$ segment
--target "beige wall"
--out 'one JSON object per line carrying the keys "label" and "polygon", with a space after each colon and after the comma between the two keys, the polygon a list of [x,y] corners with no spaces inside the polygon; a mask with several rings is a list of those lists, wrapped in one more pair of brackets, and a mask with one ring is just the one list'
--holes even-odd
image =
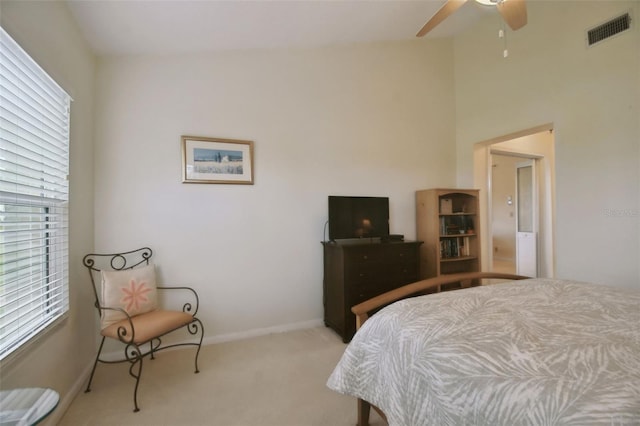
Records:
{"label": "beige wall", "polygon": [[[281,329],[322,323],[322,240],[327,214],[327,195],[369,195],[390,197],[390,231],[415,239],[414,191],[421,188],[452,185],[455,181],[455,156],[452,40],[418,41],[310,49],[242,51],[184,56],[106,58],[100,63],[97,88],[96,157],[96,249],[101,250],[123,250],[149,244],[155,251],[163,283],[193,285],[200,294],[207,342],[248,335],[261,329]],[[255,142],[255,185],[198,185],[181,183],[180,135],[190,135],[251,140]]]}
{"label": "beige wall", "polygon": [[[497,260],[506,261],[511,263],[515,263],[516,257],[516,218],[515,214],[516,210],[516,181],[515,176],[517,163],[523,161],[523,158],[503,155],[492,155],[493,162],[492,166],[491,189],[491,215],[493,246],[493,258]],[[507,202],[509,198],[511,203]]]}
{"label": "beige wall", "polygon": [[473,186],[473,147],[475,143],[549,123],[553,125],[556,151],[556,272],[558,277],[640,288],[639,255],[640,136],[639,122],[640,94],[640,29],[636,24],[631,31],[590,48],[585,47],[585,30],[631,9],[640,14],[640,2],[606,1],[562,2],[528,2],[529,25],[516,32],[508,32],[509,58],[502,58],[503,42],[497,39],[496,20],[489,17],[471,30],[455,39],[457,159],[458,185]]}
{"label": "beige wall", "polygon": [[51,419],[55,420],[82,384],[87,367],[94,355],[95,341],[94,318],[95,310],[92,306],[92,295],[81,264],[82,256],[93,248],[93,107],[95,60],[79,33],[65,5],[57,2],[4,1],[0,2],[0,24],[73,98],[71,117],[70,152],[70,242],[69,246],[70,306],[69,316],[63,323],[14,356],[3,361],[0,367],[0,388],[5,389],[27,386],[51,387],[59,391],[63,400]]}

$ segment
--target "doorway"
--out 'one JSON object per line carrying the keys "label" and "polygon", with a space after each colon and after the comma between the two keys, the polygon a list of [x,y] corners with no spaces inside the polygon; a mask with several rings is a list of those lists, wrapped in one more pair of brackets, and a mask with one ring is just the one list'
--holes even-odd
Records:
{"label": "doorway", "polygon": [[[530,276],[555,277],[554,233],[555,219],[555,176],[553,127],[549,124],[476,144],[474,148],[474,187],[481,189],[480,207],[482,222],[482,270],[515,273]],[[521,184],[527,183],[529,187],[518,188],[519,174]],[[526,191],[527,197],[522,197]]]}

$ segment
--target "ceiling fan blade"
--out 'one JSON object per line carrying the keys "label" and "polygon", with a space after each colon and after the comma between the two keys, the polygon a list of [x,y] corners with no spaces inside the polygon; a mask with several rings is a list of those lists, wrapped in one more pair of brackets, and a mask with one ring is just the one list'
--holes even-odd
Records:
{"label": "ceiling fan blade", "polygon": [[436,13],[422,28],[416,35],[418,37],[422,37],[434,28],[452,14],[468,0],[448,0]]}
{"label": "ceiling fan blade", "polygon": [[517,30],[526,25],[527,21],[527,12],[525,2],[525,0],[504,0],[497,3],[497,8],[502,17],[512,30]]}

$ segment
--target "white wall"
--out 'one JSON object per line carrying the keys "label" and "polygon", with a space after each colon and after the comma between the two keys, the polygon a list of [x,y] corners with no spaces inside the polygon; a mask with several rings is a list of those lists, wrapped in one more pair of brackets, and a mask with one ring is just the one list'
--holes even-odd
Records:
{"label": "white wall", "polygon": [[95,59],[82,38],[65,5],[54,1],[41,2],[11,1],[0,2],[0,24],[73,98],[71,114],[70,147],[70,239],[69,247],[70,303],[69,317],[58,327],[49,332],[15,356],[3,361],[0,367],[0,388],[5,389],[28,386],[51,387],[59,391],[63,400],[51,419],[59,417],[83,380],[86,368],[95,355],[95,331],[92,319],[96,315],[92,295],[81,260],[83,255],[93,249],[93,106]]}
{"label": "white wall", "polygon": [[[452,40],[420,41],[312,49],[243,51],[184,56],[104,58],[99,67],[97,90],[95,234],[97,251],[126,250],[149,244],[154,250],[163,283],[192,285],[200,294],[206,339],[213,340],[258,329],[320,322],[322,315],[322,244],[328,194],[390,196],[390,231],[415,239],[415,189],[452,185],[455,181],[455,162]],[[255,141],[255,185],[181,184],[180,135],[242,139]]]}
{"label": "white wall", "polygon": [[475,143],[549,123],[553,124],[556,147],[556,276],[640,288],[639,254],[640,236],[640,170],[638,166],[640,155],[640,78],[640,29],[636,24],[631,31],[590,48],[585,47],[585,30],[632,9],[636,19],[640,11],[639,1],[583,1],[579,2],[528,2],[528,25],[517,32],[508,32],[509,58],[502,59],[503,42],[497,39],[496,19],[490,17],[454,40],[457,144],[457,181],[460,186],[470,186],[473,181],[473,147]]}

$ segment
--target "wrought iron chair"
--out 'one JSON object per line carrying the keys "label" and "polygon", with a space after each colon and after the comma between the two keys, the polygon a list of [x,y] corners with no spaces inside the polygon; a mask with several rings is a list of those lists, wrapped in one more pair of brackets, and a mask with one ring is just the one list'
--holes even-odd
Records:
{"label": "wrought iron chair", "polygon": [[[190,287],[163,287],[155,285],[155,269],[151,262],[152,250],[146,247],[132,251],[112,254],[87,254],[83,259],[83,263],[88,269],[95,296],[95,305],[102,320],[101,341],[85,392],[90,392],[94,373],[98,363],[130,363],[129,374],[136,379],[133,397],[134,403],[134,412],[139,411],[137,393],[142,371],[143,359],[148,356],[153,359],[156,352],[172,347],[183,346],[197,346],[195,357],[195,373],[199,373],[198,360],[204,333],[202,322],[196,316],[199,305],[198,294]],[[182,310],[165,310],[157,307],[157,294],[164,291],[179,292],[187,295],[187,301],[182,306]],[[117,360],[106,360],[99,358],[106,338],[112,338],[124,344],[124,358]],[[184,327],[198,342],[176,343],[163,345],[161,338],[169,333]],[[117,280],[124,281],[131,287],[118,288],[114,294],[111,284]],[[115,293],[120,293],[120,301],[124,300],[127,304],[120,306],[113,301]],[[151,307],[145,312],[138,312],[142,302],[149,302]],[[135,277],[145,276],[146,282]],[[111,293],[106,292],[110,285]],[[109,317],[109,322],[104,321]]]}

